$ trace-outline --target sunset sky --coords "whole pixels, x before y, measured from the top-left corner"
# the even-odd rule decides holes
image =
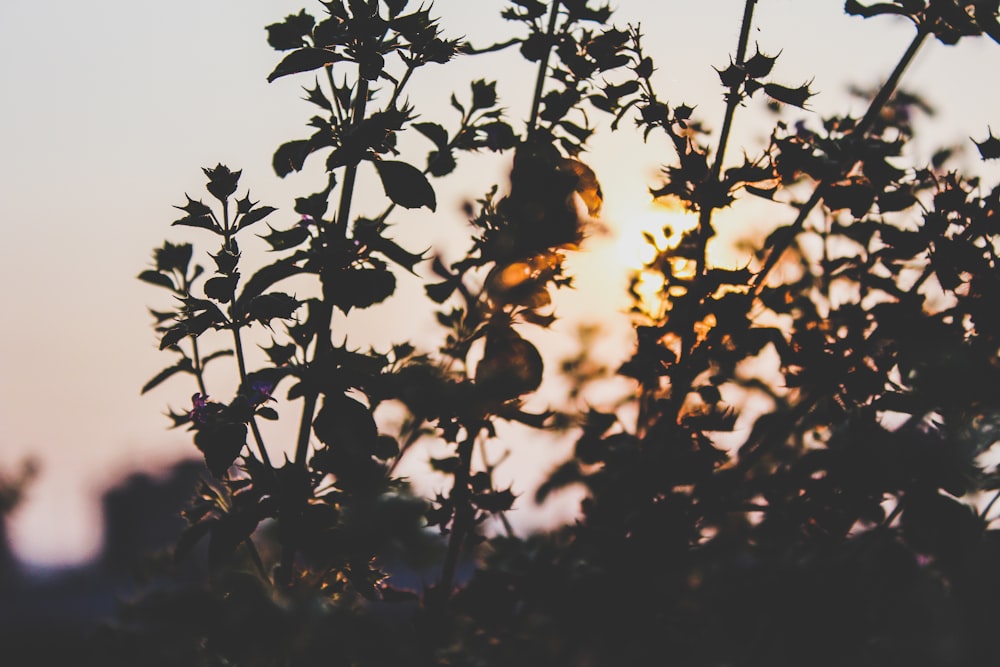
[[[194,230],[169,228],[185,195],[204,197],[202,167],[221,163],[244,170],[241,191],[280,209],[268,221],[283,228],[294,222],[293,198],[316,191],[324,176],[317,167],[282,181],[271,170],[271,154],[283,141],[305,137],[312,107],[299,99],[310,76],[287,77],[269,85],[265,78],[280,57],[266,43],[264,26],[304,7],[318,16],[323,7],[298,0],[176,0],[168,4],[129,1],[5,0],[0,6],[0,230],[0,429],[0,474],[14,472],[24,458],[36,458],[42,470],[10,527],[18,555],[40,565],[69,564],[91,556],[99,546],[98,495],[124,473],[158,469],[195,451],[187,432],[167,430],[166,408],[185,409],[195,388],[180,378],[140,397],[139,387],[174,358],[158,351],[146,306],[165,308],[167,294],[134,279],[163,240],[194,241],[204,264],[210,239]],[[606,353],[621,359],[629,352],[624,291],[627,269],[637,261],[639,231],[670,222],[648,202],[657,167],[673,157],[658,137],[645,144],[627,125],[613,135],[597,112],[603,131],[585,157],[603,183],[608,236],[598,238],[574,261],[578,290],[559,296],[557,311],[567,319],[542,341],[552,351],[571,342],[577,321],[600,321],[610,329]],[[812,112],[790,113],[789,118],[864,111],[863,104],[845,93],[848,83],[876,87],[913,37],[909,23],[882,17],[866,21],[845,16],[839,0],[759,0],[752,40],[767,54],[781,53],[771,79],[793,86],[813,79]],[[642,22],[645,44],[659,67],[655,81],[670,104],[688,103],[709,128],[718,128],[723,110],[718,77],[710,66],[725,67],[736,44],[744,0],[617,0],[616,24]],[[903,82],[939,110],[915,143],[916,159],[925,161],[941,144],[964,143],[970,168],[996,177],[978,164],[969,137],[985,138],[989,124],[1000,133],[1000,91],[995,84],[1000,65],[1000,46],[984,38],[951,47],[929,42]],[[528,114],[534,68],[512,50],[423,69],[410,87],[411,100],[424,118],[452,122],[449,95],[465,94],[472,79],[492,79],[514,125]],[[461,203],[504,181],[508,157],[484,155],[465,160],[453,176],[437,182],[438,213],[419,212],[399,219],[397,238],[409,248],[441,247],[453,256],[463,248]],[[519,33],[499,17],[502,0],[436,0],[433,10],[449,38],[463,36],[479,47]],[[428,309],[365,312],[340,331],[354,346],[413,338],[431,347],[437,340]],[[771,129],[763,98],[739,112],[728,160],[742,163],[739,145],[758,150]],[[506,473],[515,479],[515,491],[526,492],[545,473],[553,446],[544,444],[514,453]],[[363,174],[358,212],[381,209],[381,187]],[[403,137],[404,157],[421,162],[430,146],[419,137]],[[756,222],[732,215],[721,218],[734,237]],[[414,280],[402,286],[404,302],[419,300],[420,286]],[[244,247],[249,263],[265,260],[262,247]],[[757,205],[749,209],[765,217],[771,209]]]

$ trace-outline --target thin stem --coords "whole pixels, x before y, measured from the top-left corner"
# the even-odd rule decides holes
[[[721,132],[716,156],[712,170],[713,181],[717,181],[720,174],[731,130],[736,108],[739,106],[740,100],[738,93],[739,84],[730,88],[725,115]],[[757,0],[746,0],[746,2],[736,54],[736,64],[742,66],[745,60],[752,20],[753,13]]]
[[[337,93],[337,89],[332,72],[332,66],[324,66],[328,82],[331,88],[331,95],[333,99],[334,111],[337,121],[343,123],[345,119],[344,110],[341,105]]]
[[[388,104],[388,108],[394,108],[399,96],[409,80],[415,68],[413,64],[409,63],[405,72],[399,82],[395,85],[393,93]]]
[[[450,499],[454,505],[454,516],[446,554],[442,569],[442,574],[438,589],[442,600],[449,598],[454,585],[454,579],[462,547],[469,530],[474,524],[475,514],[471,504],[470,484],[471,472],[471,463],[474,445],[479,432],[479,427],[468,431],[466,439],[459,444],[457,453],[461,463],[455,473],[455,480]]]
[[[274,468],[270,459],[257,423],[255,417],[251,415],[249,423],[261,458],[267,468],[273,471]],[[247,374],[240,331],[238,326],[234,324],[232,328],[241,384],[245,383]]]
[[[524,40],[520,38],[512,38],[506,41],[494,44],[490,46],[477,49],[471,45],[471,44],[462,49],[462,53],[470,55],[482,54],[499,51],[507,48],[516,44],[520,43]]]
[[[345,168],[344,181],[341,187],[341,197],[335,224],[335,228],[342,233],[346,234],[347,227],[351,209],[353,194],[357,174],[358,164],[351,164]],[[351,123],[355,127],[365,116],[369,89],[368,82],[365,78],[359,77],[354,105],[352,110]]]
[[[201,363],[199,347],[197,342],[197,338],[191,337],[192,343],[193,367],[199,391],[203,396],[208,396],[203,374],[203,368]]]
[[[556,23],[561,0],[553,0],[550,12],[546,34],[547,42],[543,56],[539,64],[531,110],[528,121],[527,136],[533,134],[536,129],[542,94],[546,77],[552,44],[552,37],[555,33]]]
[[[294,460],[297,466],[304,466],[306,461],[311,433],[311,424],[319,395],[315,391],[311,391],[306,394],[305,398],[296,447],[295,456]]]

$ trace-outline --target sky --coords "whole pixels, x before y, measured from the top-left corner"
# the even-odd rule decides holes
[[[166,408],[184,409],[193,390],[178,379],[140,397],[139,387],[173,358],[158,351],[146,307],[166,307],[161,292],[135,279],[162,241],[207,241],[169,226],[186,194],[203,197],[202,167],[223,163],[242,170],[254,199],[279,208],[271,224],[290,225],[294,197],[315,192],[324,177],[317,169],[281,181],[271,172],[271,154],[283,141],[306,136],[311,107],[300,99],[309,77],[288,77],[268,85],[266,77],[280,57],[267,46],[264,26],[305,7],[317,15],[323,8],[305,0],[176,0],[168,4],[123,0],[3,0],[0,13],[0,353],[0,474],[11,473],[29,456],[42,470],[10,525],[17,555],[39,566],[67,565],[87,559],[101,546],[98,495],[124,473],[158,469],[195,452],[188,433],[167,430]],[[610,232],[572,260],[578,275],[577,290],[560,295],[556,309],[565,319],[544,337],[550,349],[569,348],[578,321],[599,321],[608,328],[605,353],[620,360],[628,353],[629,320],[623,311],[627,270],[638,261],[640,229],[663,226],[669,214],[650,207],[648,192],[659,166],[672,158],[664,141],[646,143],[627,129],[611,134],[605,126],[584,158],[597,172],[605,193],[604,219]],[[838,0],[759,0],[751,39],[767,54],[781,53],[771,78],[794,87],[808,80],[819,94],[798,117],[863,112],[863,103],[844,94],[849,84],[876,87],[912,38],[911,25],[886,16],[866,21],[844,15]],[[737,41],[743,0],[616,0],[616,24],[640,22],[658,69],[654,81],[670,104],[688,103],[709,128],[719,128],[723,109],[718,78],[710,66],[725,67]],[[984,38],[951,47],[929,42],[903,81],[939,110],[915,144],[915,160],[926,160],[938,146],[985,138],[990,124],[1000,130],[1000,92],[993,83],[1000,68],[1000,46]],[[477,78],[496,79],[501,101],[515,122],[528,114],[534,66],[505,51],[422,71],[411,87],[411,100],[428,119],[449,119],[448,97]],[[398,238],[413,249],[432,246],[454,254],[464,225],[459,205],[505,179],[506,158],[484,155],[461,162],[456,176],[436,182],[438,213],[417,213],[398,226]],[[516,28],[498,18],[502,0],[437,0],[433,7],[448,37],[464,36],[477,46],[502,41]],[[405,313],[384,308],[338,324],[353,343],[380,343],[412,337],[433,347],[435,337],[428,308]],[[542,442],[515,449],[505,467],[521,492],[529,491],[564,445]],[[732,146],[759,148],[771,129],[761,100],[752,100],[737,116]],[[362,177],[359,211],[380,192],[375,183]],[[756,222],[733,213],[720,219],[736,233]],[[419,163],[429,146],[405,137],[402,146]],[[402,284],[402,301],[420,300],[420,286],[414,282]],[[248,261],[266,261],[262,248],[246,247]],[[728,160],[742,162],[740,150],[729,150]],[[772,210],[748,207],[756,215],[768,217]]]

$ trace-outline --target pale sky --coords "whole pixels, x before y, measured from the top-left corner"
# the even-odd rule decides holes
[[[176,0],[168,4],[125,0],[4,0],[0,6],[0,286],[0,471],[11,471],[29,455],[43,468],[11,526],[18,555],[39,564],[66,564],[88,557],[100,546],[97,495],[123,473],[155,469],[196,452],[187,432],[166,430],[165,407],[185,408],[194,389],[179,379],[141,397],[138,388],[174,357],[158,352],[146,306],[165,307],[165,294],[134,279],[163,240],[194,241],[204,263],[209,238],[168,227],[186,193],[203,197],[201,168],[221,162],[244,171],[241,189],[280,210],[268,220],[276,226],[291,224],[293,197],[313,193],[324,176],[318,169],[282,181],[271,172],[271,154],[283,141],[305,137],[312,108],[298,98],[310,77],[289,77],[268,85],[265,78],[280,57],[266,45],[264,26],[304,7],[318,15],[322,6],[297,0]],[[908,23],[883,17],[866,21],[845,16],[838,0],[759,0],[752,37],[767,54],[783,51],[771,79],[794,86],[813,78],[813,112],[861,114],[863,105],[843,94],[848,82],[873,87],[885,77],[913,35]],[[580,268],[577,291],[563,295],[557,305],[568,321],[546,337],[553,348],[572,339],[572,322],[582,318],[608,324],[621,335],[620,359],[628,353],[622,291],[627,268],[622,249],[641,227],[664,224],[649,211],[647,189],[658,165],[672,159],[664,141],[643,142],[625,126],[624,132],[601,134],[585,158],[596,170],[605,191],[605,218],[620,240],[600,239],[574,263]],[[672,104],[689,103],[708,127],[717,128],[722,116],[721,89],[711,65],[724,68],[736,45],[743,0],[617,0],[616,24],[642,21],[646,47],[656,59],[658,91]],[[995,83],[1000,66],[1000,46],[985,38],[950,47],[929,43],[903,82],[940,110],[915,148],[925,160],[939,144],[961,142],[974,154],[968,136],[984,139],[990,123],[1000,132],[1000,94]],[[476,78],[498,79],[497,92],[515,124],[527,115],[534,69],[510,52],[424,69],[411,88],[411,100],[428,119],[449,121],[447,98]],[[398,233],[413,248],[449,244],[463,230],[459,204],[504,180],[505,158],[487,155],[462,163],[453,177],[436,183],[439,212],[403,218]],[[500,0],[438,0],[433,5],[447,36],[465,36],[477,46],[505,39],[515,27],[499,19]],[[416,339],[435,344],[428,312],[400,318],[385,310],[343,323],[352,342]],[[740,144],[755,149],[770,130],[761,98],[739,112],[728,160],[742,162]],[[529,491],[551,460],[552,447],[544,444],[515,452],[507,469],[518,491]],[[418,139],[403,138],[410,158],[419,164],[429,147]],[[404,285],[404,301],[420,295],[419,285]],[[261,248],[245,248],[248,261],[261,260]],[[755,224],[730,215],[726,224]]]

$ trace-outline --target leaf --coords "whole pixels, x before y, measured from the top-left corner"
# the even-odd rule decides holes
[[[305,159],[313,152],[314,148],[313,143],[309,140],[294,140],[281,145],[274,154],[273,158],[272,165],[277,175],[283,178],[293,171],[301,171],[304,165]]]
[[[138,275],[138,279],[151,284],[167,288],[173,291],[176,291],[176,287],[171,277],[154,270],[145,270]]]
[[[439,124],[430,122],[421,122],[412,124],[412,126],[433,142],[439,149],[443,150],[448,146],[449,140],[447,131]]]
[[[485,109],[492,107],[496,104],[497,99],[496,88],[496,82],[489,82],[481,79],[471,83],[472,93],[472,110]]]
[[[381,160],[373,162],[382,182],[386,195],[396,204],[409,209],[425,206],[432,211],[436,211],[436,196],[433,188],[425,176],[416,168],[406,162]]]
[[[298,266],[288,257],[258,270],[250,279],[245,282],[243,289],[238,299],[238,303],[242,306],[246,304],[265,290],[281,280],[305,272],[305,269]]]
[[[172,222],[172,226],[188,226],[206,229],[222,235],[222,231],[210,216],[188,216]]]
[[[309,232],[307,228],[303,226],[296,226],[284,231],[278,231],[268,225],[272,233],[265,235],[257,235],[270,245],[272,251],[286,250],[298,246],[309,238]]]
[[[257,296],[251,300],[247,309],[247,315],[252,320],[268,326],[272,319],[291,319],[293,315],[302,302],[286,293],[275,292]]]
[[[500,491],[477,494],[472,498],[472,502],[480,509],[487,512],[494,513],[504,512],[510,509],[515,499],[515,497],[509,488],[505,490]]]
[[[272,48],[281,51],[299,48],[306,45],[304,37],[310,34],[315,23],[314,18],[303,10],[297,15],[287,15],[283,22],[271,24],[265,27],[268,33],[267,39],[268,43]]]
[[[209,471],[217,478],[221,478],[239,455],[246,442],[247,427],[244,423],[222,422],[204,426],[195,434],[194,443],[203,454]]]
[[[276,421],[280,418],[276,410],[270,407],[265,406],[257,409],[256,411],[256,415],[264,419],[271,421]]]
[[[382,302],[395,292],[396,282],[395,276],[384,266],[379,268],[371,268],[351,269],[340,272],[336,285],[331,286],[329,298],[332,303],[346,314],[353,308],[366,308]]]
[[[508,327],[498,327],[488,331],[483,357],[476,366],[475,381],[478,388],[491,398],[505,400],[510,399],[535,390],[541,383],[543,372],[543,361],[536,347]]]
[[[815,94],[809,90],[810,81],[799,87],[793,89],[778,84],[768,83],[764,85],[764,89],[765,93],[777,101],[804,109],[808,99]]]
[[[186,274],[193,252],[193,246],[189,243],[178,244],[176,245],[166,241],[163,246],[155,251],[155,260],[157,270],[164,273],[176,270],[181,273]]]
[[[261,206],[250,211],[241,218],[240,218],[237,230],[241,230],[267,217],[277,209],[270,206]]]
[[[994,136],[990,128],[988,137],[981,142],[973,140],[981,156],[982,160],[990,160],[1000,158],[1000,139]]]
[[[428,154],[427,161],[427,173],[435,177],[443,177],[453,172],[457,166],[454,154],[450,151],[432,151]]]
[[[267,354],[272,364],[276,366],[282,366],[288,363],[294,356],[296,349],[296,345],[291,343],[287,345],[279,345],[275,342],[271,347],[262,348]]]
[[[218,358],[235,356],[233,350],[227,349],[223,349],[212,353],[204,357],[201,362],[203,368],[211,361]]]
[[[206,296],[222,303],[228,303],[233,297],[236,285],[239,278],[239,274],[235,274],[231,276],[220,276],[214,277],[205,282],[204,287],[204,291]]]
[[[292,74],[314,70],[336,62],[344,60],[344,56],[332,51],[324,49],[306,47],[292,52],[281,61],[267,78],[269,83],[281,77]]]
[[[151,379],[142,387],[141,394],[144,394],[179,372],[193,373],[192,363],[190,359],[186,357],[179,361],[176,365],[166,368]]]

